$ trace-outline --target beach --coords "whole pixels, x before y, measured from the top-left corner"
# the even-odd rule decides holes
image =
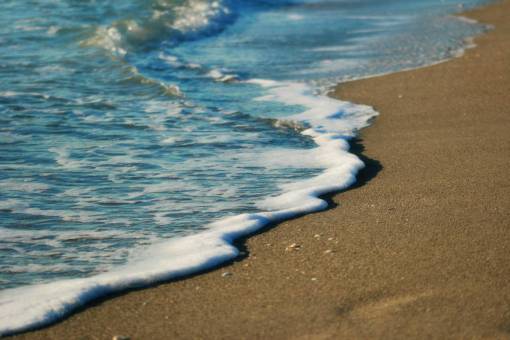
[[[241,338],[353,339],[376,338],[510,338],[510,263],[507,258],[510,245],[510,179],[510,108],[510,1],[504,1],[464,14],[469,18],[494,25],[494,29],[474,40],[477,46],[458,58],[429,67],[340,84],[332,94],[340,99],[373,106],[381,115],[352,142],[352,150],[367,164],[354,187],[330,197],[331,209],[282,223],[239,244],[244,254],[237,261],[200,275],[146,289],[125,293],[93,304],[50,327],[16,336],[20,339],[111,339],[115,334],[137,339],[195,338],[200,339]]]

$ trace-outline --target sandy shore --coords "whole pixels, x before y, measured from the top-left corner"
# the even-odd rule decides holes
[[[479,48],[468,51],[463,57],[433,67],[343,84],[334,93],[344,99],[375,106],[381,115],[372,126],[364,131],[354,147],[367,164],[356,187],[331,198],[336,208],[286,222],[245,242],[248,257],[206,274],[144,290],[132,292],[98,303],[49,328],[21,335],[19,339],[110,339],[115,335],[126,335],[133,339],[214,338],[296,338],[301,339],[352,338],[510,338],[510,0],[466,14],[472,18],[495,25],[497,29],[475,40]],[[292,242],[301,245],[299,250],[285,251]]]

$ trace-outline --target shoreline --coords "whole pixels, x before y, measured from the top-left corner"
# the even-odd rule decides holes
[[[482,47],[486,53],[489,37],[499,34],[505,16],[494,9],[500,6],[508,13],[510,3],[505,2],[469,12],[487,24],[499,15],[500,23],[496,23],[496,30],[477,38],[478,48],[467,50],[464,56],[437,65],[342,84],[335,93],[343,99],[374,105],[381,114],[374,125],[362,131],[363,146],[355,140],[352,147],[365,154],[366,170],[359,174],[358,180],[362,182],[333,197],[333,203],[344,206],[284,222],[244,242],[249,253],[244,261],[237,259],[221,268],[187,279],[160,285],[154,288],[126,293],[117,298],[107,298],[53,326],[38,331],[22,334],[19,338],[110,338],[118,333],[136,338],[159,337],[283,337],[331,337],[338,335],[355,337],[384,335],[397,336],[404,333],[388,333],[387,318],[400,328],[409,324],[400,312],[423,308],[435,311],[429,304],[433,305],[447,296],[422,284],[407,282],[374,268],[387,265],[385,257],[373,259],[373,252],[363,259],[364,247],[382,247],[384,254],[395,260],[394,248],[384,246],[395,241],[386,239],[376,227],[392,211],[421,208],[412,201],[393,199],[392,194],[405,193],[412,187],[407,176],[414,171],[408,166],[395,166],[397,177],[386,166],[400,163],[392,158],[390,153],[398,151],[394,144],[404,140],[409,150],[400,161],[413,160],[413,152],[426,156],[431,154],[417,148],[424,137],[411,128],[399,126],[409,123],[397,107],[413,110],[426,103],[411,98],[405,107],[408,94],[422,93],[419,87],[410,89],[416,78],[426,79],[439,68],[449,69],[446,73],[458,72],[457,60],[476,59]],[[420,192],[426,194],[411,197],[423,204],[434,206],[446,192],[427,192],[425,184]],[[418,277],[429,278],[412,270],[414,260],[420,262],[413,249],[407,249],[405,265],[399,262],[397,267]],[[448,188],[449,181],[426,170],[428,165],[420,164],[419,171],[432,176],[422,180],[434,188],[437,180]],[[499,220],[495,220],[503,245],[510,245],[500,226],[508,223],[508,213],[501,209]],[[402,215],[400,232],[408,233],[415,246],[421,246],[410,228],[409,218]],[[427,123],[430,130],[436,129],[432,115],[411,118],[416,123]],[[398,117],[397,129],[384,130],[388,114]],[[457,165],[464,164],[456,153],[466,156],[465,150],[456,150],[449,154]],[[373,325],[374,331],[359,329],[358,321],[368,319]],[[507,263],[500,261],[502,273],[498,279],[510,279]],[[443,268],[425,246],[420,255],[428,255],[435,265]],[[500,139],[503,163],[508,139],[503,135]],[[382,223],[385,231],[396,237],[393,225]],[[442,243],[429,233],[427,241],[429,246]],[[449,132],[456,121],[451,117],[447,125],[438,127]],[[435,227],[435,232],[454,241],[447,231]],[[503,205],[508,206],[508,196],[498,191]],[[434,168],[441,171],[441,160],[432,158]],[[436,153],[441,150],[440,143],[432,140],[432,147]],[[499,173],[503,187],[508,184],[504,171]],[[454,225],[447,212],[440,211],[442,218]],[[292,243],[300,244],[299,250],[284,250]],[[509,302],[507,289],[502,285],[499,291],[507,295],[502,300]],[[458,195],[465,194],[458,187],[462,183],[453,183]],[[374,189],[371,182],[380,182],[384,173],[383,184]],[[363,267],[361,263],[377,263],[378,259],[381,264]],[[409,213],[419,220],[427,215]],[[507,313],[508,309],[498,305],[495,309]],[[443,98],[438,107],[449,107]],[[474,145],[469,147],[473,158],[476,154]],[[394,206],[388,208],[384,201],[390,201]],[[467,130],[476,128],[465,122]],[[384,187],[395,185],[399,190]],[[358,283],[371,282],[365,287]],[[452,255],[445,249],[440,249],[446,254]],[[400,319],[392,320],[395,313]],[[392,140],[384,142],[386,135]],[[364,237],[356,227],[361,227]],[[345,280],[347,284],[334,281]],[[473,331],[469,335],[479,335]]]

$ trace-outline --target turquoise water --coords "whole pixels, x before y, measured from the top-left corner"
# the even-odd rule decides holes
[[[468,38],[484,31],[484,26],[450,16],[459,10],[484,3],[478,0],[465,1],[461,9],[457,1],[443,0],[344,1],[340,0],[286,1],[242,0],[238,1],[170,0],[83,1],[65,0],[18,1],[6,0],[0,4],[0,176],[0,287],[16,299],[16,289],[71,279],[91,277],[124,268],[153,245],[210,230],[210,223],[230,216],[289,208],[292,204],[267,203],[266,197],[275,197],[323,173],[330,161],[311,156],[319,143],[317,132],[333,133],[332,126],[294,117],[317,103],[297,98],[301,95],[324,94],[332,83],[436,63],[461,53]],[[346,129],[337,133],[348,138],[364,123],[351,123],[350,110],[335,112]],[[274,95],[275,87],[305,86],[305,91]],[[302,133],[312,126],[316,134]],[[6,326],[14,321],[3,315]]]

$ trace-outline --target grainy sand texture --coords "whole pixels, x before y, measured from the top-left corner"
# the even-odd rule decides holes
[[[494,25],[495,29],[476,39],[477,48],[468,50],[464,56],[435,66],[338,85],[333,95],[354,102],[373,105],[381,114],[372,126],[363,131],[352,147],[367,164],[355,187],[331,197],[333,209],[283,223],[246,241],[246,258],[205,274],[143,290],[130,292],[95,304],[51,327],[20,335],[19,339],[111,339],[115,335],[129,336],[133,339],[309,339],[510,338],[510,0],[467,13],[468,17]]]

